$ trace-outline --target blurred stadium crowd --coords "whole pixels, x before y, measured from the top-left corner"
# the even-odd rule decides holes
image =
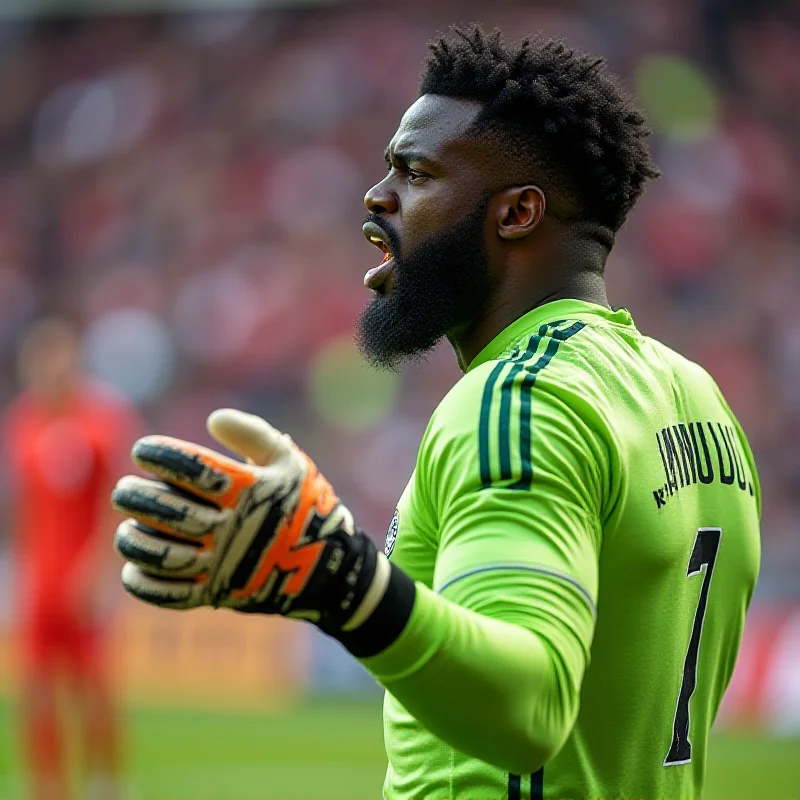
[[[246,12],[189,16],[96,18],[42,23],[4,22],[0,30],[0,402],[15,391],[14,352],[21,332],[36,314],[64,311],[84,325],[84,352],[91,371],[118,387],[139,405],[151,430],[205,441],[204,416],[219,405],[234,405],[264,414],[310,450],[365,528],[381,538],[409,473],[428,415],[459,374],[448,347],[399,376],[374,375],[361,366],[352,344],[352,321],[367,299],[361,276],[380,256],[360,235],[363,193],[383,174],[383,149],[414,94],[427,38],[456,19],[496,23],[514,37],[541,30],[605,55],[626,76],[658,131],[653,148],[665,176],[650,190],[624,230],[608,267],[611,302],[630,308],[640,328],[702,363],[717,379],[752,440],[764,486],[764,568],[761,593],[796,591],[800,560],[800,223],[800,25],[772,3],[615,0],[549,8],[495,2],[489,11],[467,3],[383,8],[358,4],[325,12]]]

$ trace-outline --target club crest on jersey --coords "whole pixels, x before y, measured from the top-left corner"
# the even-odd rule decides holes
[[[385,545],[384,552],[387,558],[391,556],[396,540],[398,531],[399,519],[399,511],[396,509],[393,516],[386,534]]]

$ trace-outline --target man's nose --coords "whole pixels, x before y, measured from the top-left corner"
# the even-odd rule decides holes
[[[386,181],[382,181],[371,188],[366,194],[364,199],[364,203],[368,211],[372,214],[388,214],[395,213],[398,209],[398,204],[396,194],[385,186]]]

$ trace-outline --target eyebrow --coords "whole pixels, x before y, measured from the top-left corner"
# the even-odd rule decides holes
[[[410,150],[403,150],[391,153],[388,146],[384,152],[384,158],[389,165],[393,161],[403,165],[407,165],[412,162],[416,162],[431,165],[435,163],[431,158],[420,151]]]

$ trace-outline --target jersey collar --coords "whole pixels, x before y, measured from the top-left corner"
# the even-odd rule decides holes
[[[513,322],[484,347],[467,368],[467,372],[482,364],[495,359],[510,348],[530,331],[539,328],[542,324],[563,320],[584,320],[598,317],[612,323],[628,326],[634,325],[631,315],[625,308],[614,310],[594,303],[573,299],[563,299],[544,304],[531,310]]]

